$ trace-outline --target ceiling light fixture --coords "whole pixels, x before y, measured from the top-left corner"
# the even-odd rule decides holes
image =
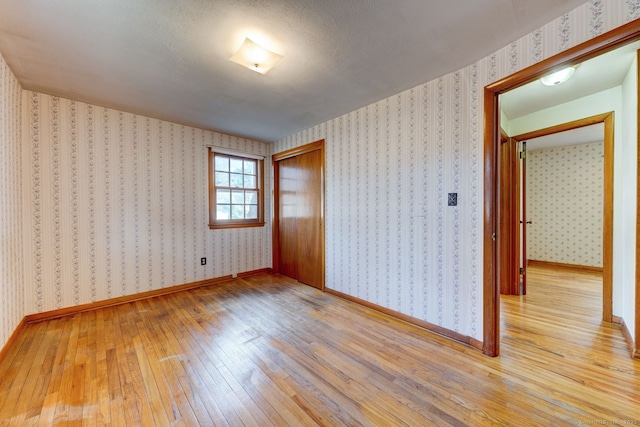
[[[546,86],[553,86],[558,85],[565,82],[571,78],[576,70],[577,66],[573,66],[565,68],[553,73],[542,77],[541,82]]]
[[[237,52],[229,58],[229,60],[264,75],[282,58],[282,55],[277,54],[258,44],[247,37]]]

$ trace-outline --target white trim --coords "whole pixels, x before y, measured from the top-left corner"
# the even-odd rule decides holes
[[[208,148],[215,153],[224,154],[249,158],[260,160],[264,160],[265,156],[244,152],[237,150],[220,147],[211,145],[207,145],[207,149]]]

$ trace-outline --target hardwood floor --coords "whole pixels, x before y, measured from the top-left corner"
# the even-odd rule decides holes
[[[280,276],[266,274],[29,325],[0,366],[0,425],[92,425],[133,426],[208,425],[251,426],[364,425],[368,426],[555,425],[640,423],[640,361],[631,359],[619,327],[599,322],[598,274],[539,268],[530,270],[528,296],[503,298],[502,355],[491,359],[472,349]]]

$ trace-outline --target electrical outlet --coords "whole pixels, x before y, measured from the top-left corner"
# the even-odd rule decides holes
[[[201,260],[201,265],[206,265],[206,257],[202,257]]]
[[[234,279],[238,277],[237,273],[233,273],[232,275],[232,279],[233,277]]]

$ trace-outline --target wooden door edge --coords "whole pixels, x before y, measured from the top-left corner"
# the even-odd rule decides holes
[[[640,216],[637,211],[640,207],[640,108],[638,108],[640,101],[637,104],[637,121],[638,125],[637,132],[637,144],[638,148],[637,163],[637,194],[636,217],[636,267],[635,294],[635,347],[633,353],[634,357],[640,360]],[[636,71],[637,77],[637,99],[640,100],[640,50],[638,50],[636,54],[637,60],[637,67]]]

